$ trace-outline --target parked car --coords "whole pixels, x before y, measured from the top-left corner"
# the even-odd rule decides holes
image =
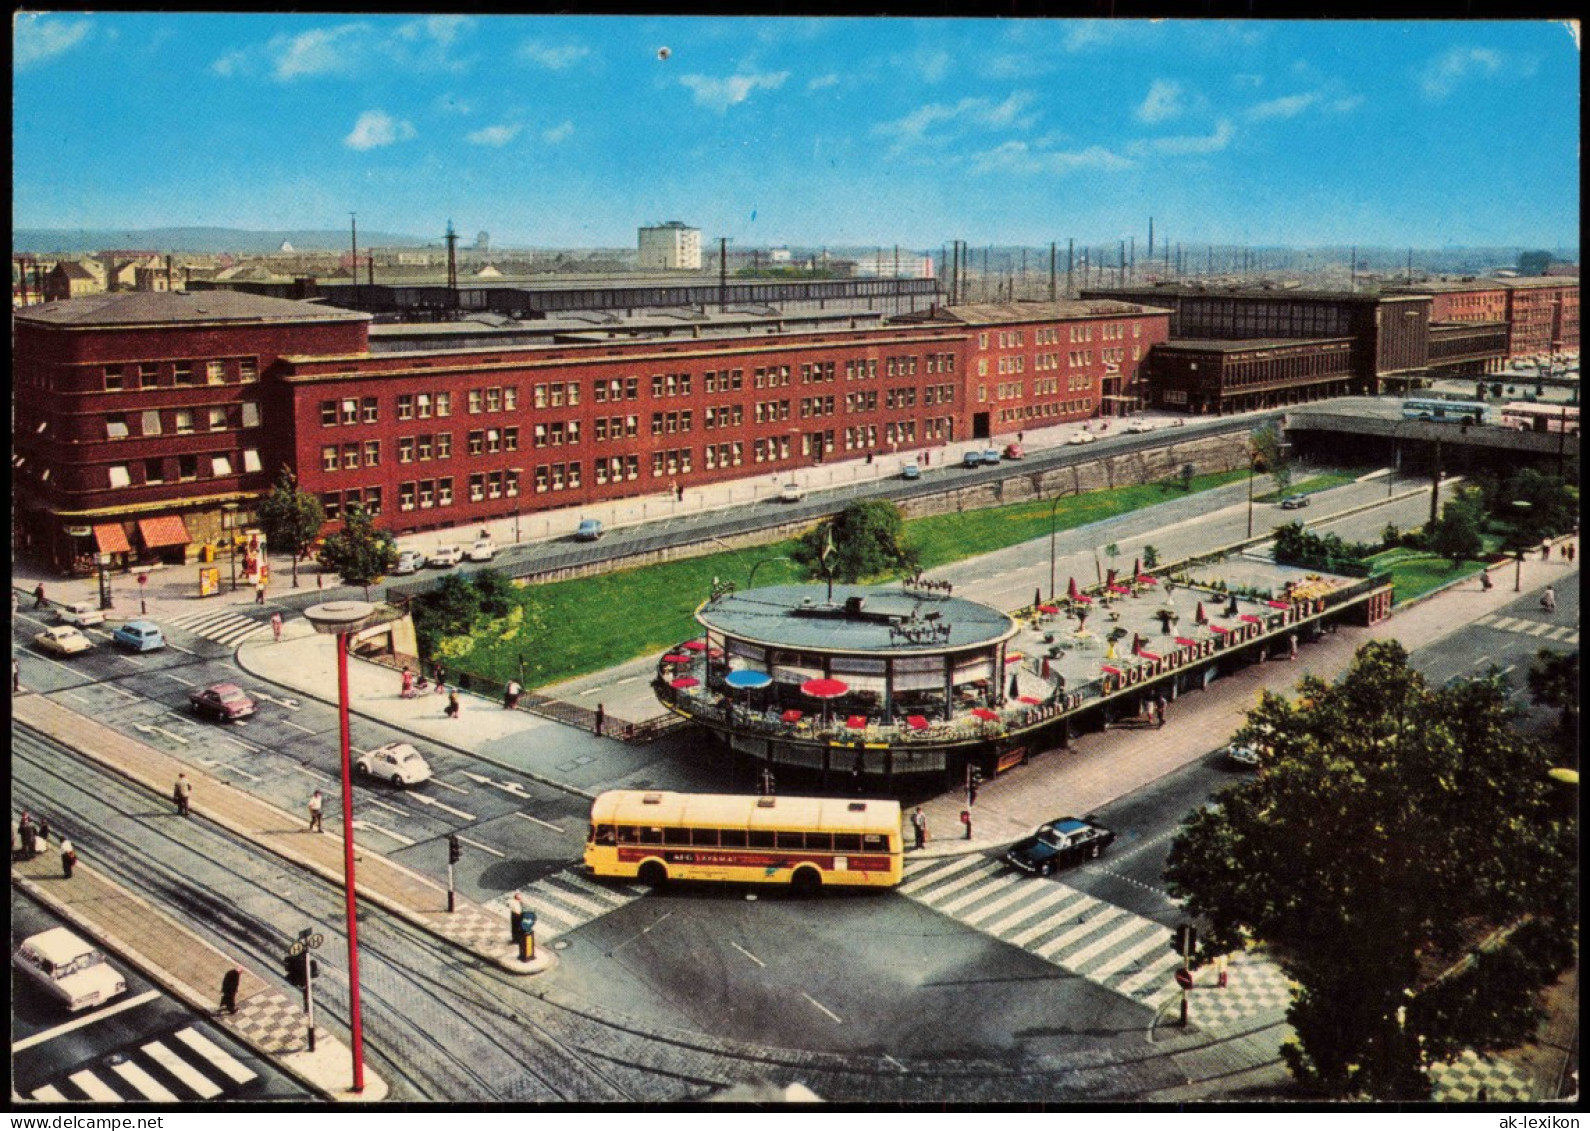
[[[407,575],[415,573],[425,565],[425,555],[419,551],[411,550],[404,550],[399,553],[396,563],[391,571],[393,575]]]
[[[467,560],[474,562],[488,562],[494,559],[497,549],[493,541],[489,539],[480,539],[475,541],[466,555]]]
[[[1280,508],[1287,510],[1300,509],[1309,506],[1310,502],[1310,497],[1306,494],[1294,494],[1281,499]]]
[[[56,927],[25,939],[12,959],[14,967],[22,977],[33,983],[73,1012],[99,1005],[126,992],[126,978],[109,964],[102,953],[64,927]]]
[[[34,636],[34,645],[43,650],[65,656],[75,655],[90,650],[93,646],[92,641],[74,626],[66,625],[48,628]]]
[[[779,498],[781,502],[797,502],[803,500],[806,494],[805,490],[797,482],[787,482],[782,485]]]
[[[65,624],[81,627],[103,624],[105,620],[105,614],[95,602],[74,602],[61,605],[57,611],[57,618]]]
[[[977,468],[983,466],[982,450],[978,449],[971,449],[963,452],[962,463],[962,468]]]
[[[1146,433],[1154,430],[1155,424],[1151,421],[1141,418],[1134,418],[1127,423],[1126,427],[1126,431],[1130,433]]]
[[[1106,828],[1067,816],[1042,825],[1031,835],[1015,843],[1006,853],[1004,860],[1023,871],[1046,875],[1058,868],[1096,857],[1114,841],[1116,835]]]
[[[588,518],[581,520],[574,534],[575,541],[597,541],[604,533],[602,520]]]
[[[134,620],[119,627],[112,633],[112,639],[115,644],[139,652],[143,652],[163,649],[166,644],[161,629],[151,622],[144,620]]]
[[[1019,460],[1024,459],[1025,453],[1022,444],[1014,442],[1007,444],[1003,451],[1003,458],[1009,460]]]
[[[430,553],[426,560],[426,566],[434,568],[453,568],[463,559],[463,550],[458,544],[442,545]]]
[[[1255,770],[1260,767],[1260,756],[1257,747],[1245,744],[1233,743],[1225,748],[1224,755],[1227,765],[1234,769]]]
[[[394,742],[375,748],[360,756],[355,763],[356,772],[362,776],[388,780],[395,786],[407,786],[421,783],[431,778],[432,770],[426,761],[410,743]]]
[[[982,463],[986,466],[998,465],[1001,461],[1000,449],[990,447],[983,450],[981,457]]]
[[[905,480],[918,480],[921,476],[921,470],[918,464],[914,461],[909,461],[902,464],[900,470],[900,477]]]
[[[204,688],[196,688],[188,691],[190,706],[196,714],[207,715],[219,721],[230,721],[251,716],[256,713],[256,704],[235,683],[223,682]]]
[[[1078,445],[1091,443],[1095,442],[1097,438],[1091,431],[1081,430],[1071,434],[1068,438],[1067,443],[1071,445]]]

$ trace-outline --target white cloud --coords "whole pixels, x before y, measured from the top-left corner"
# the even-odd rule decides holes
[[[1426,64],[1420,75],[1420,87],[1427,98],[1439,100],[1452,93],[1461,82],[1472,75],[1494,75],[1501,69],[1503,62],[1501,54],[1488,48],[1454,48]]]
[[[573,44],[554,45],[535,40],[530,40],[521,45],[517,53],[520,59],[550,70],[565,70],[590,55],[590,49],[581,45]]]
[[[1076,22],[1070,29],[1065,39],[1065,47],[1067,51],[1075,52],[1106,45],[1116,37],[1120,29],[1112,21],[1102,20],[1082,20]]]
[[[806,87],[807,91],[815,91],[836,86],[840,83],[840,77],[834,73],[829,73],[809,80]]]
[[[471,18],[456,16],[438,16],[410,20],[386,31],[363,21],[312,29],[293,35],[277,35],[266,42],[228,52],[211,63],[209,70],[220,77],[251,76],[265,71],[278,82],[288,82],[303,78],[353,76],[380,67],[389,70],[431,72],[458,72],[469,69],[470,61],[451,58],[450,51],[476,24]]]
[[[452,44],[473,22],[468,16],[429,16],[403,24],[393,33],[397,38],[410,41],[429,40],[444,47]]]
[[[542,140],[549,144],[557,144],[565,140],[574,134],[575,127],[572,121],[567,120],[542,132]]]
[[[942,50],[928,52],[919,52],[914,61],[918,77],[923,81],[930,83],[940,82],[948,74],[952,60],[951,54]]]
[[[1281,97],[1254,105],[1248,109],[1247,116],[1254,120],[1289,119],[1295,117],[1321,101],[1322,96],[1318,91]]]
[[[353,149],[363,151],[392,144],[398,141],[410,139],[417,135],[412,125],[406,121],[395,120],[383,112],[374,109],[361,114],[352,131],[344,140],[344,144]]]
[[[872,128],[875,134],[896,137],[896,149],[911,144],[928,142],[941,143],[972,129],[994,129],[1023,128],[1032,122],[1032,116],[1022,118],[1022,112],[1031,100],[1031,95],[1014,92],[1002,102],[995,103],[985,98],[965,98],[952,105],[935,103],[926,105],[895,121],[880,123]],[[938,136],[928,137],[929,130],[934,130]]]
[[[15,65],[21,70],[63,54],[83,42],[93,29],[92,21],[85,19],[68,21],[32,13],[19,13],[14,18],[13,43]]]
[[[1175,136],[1135,140],[1127,146],[1128,153],[1137,157],[1162,156],[1187,156],[1202,155],[1221,151],[1227,147],[1235,133],[1234,127],[1228,120],[1221,120],[1213,134],[1206,136]]]
[[[472,144],[500,147],[509,143],[520,133],[523,127],[518,124],[503,124],[483,128],[466,134],[466,141]]]
[[[1136,108],[1135,115],[1140,121],[1151,124],[1167,121],[1181,115],[1185,109],[1182,99],[1183,90],[1180,84],[1164,79],[1155,79],[1144,101]]]
[[[1092,146],[1079,151],[1054,151],[1030,146],[1021,140],[1010,140],[988,151],[973,155],[970,169],[975,173],[1001,172],[1066,174],[1085,169],[1115,171],[1131,167],[1131,161],[1100,146]]]
[[[361,63],[363,54],[361,49],[371,31],[367,24],[349,24],[333,28],[314,29],[292,37],[282,36],[272,39],[265,49],[275,57],[273,71],[276,78],[283,81],[308,76],[355,73]]]
[[[1352,95],[1339,98],[1330,103],[1329,109],[1338,113],[1348,113],[1365,103],[1365,97],[1361,95]]]
[[[761,89],[774,90],[782,86],[788,77],[789,71],[757,74],[743,73],[719,79],[698,75],[687,75],[680,78],[680,83],[692,91],[696,103],[723,112],[731,106],[745,101],[754,90]]]
[[[220,77],[227,78],[253,72],[253,59],[247,52],[240,50],[235,50],[224,55],[211,63],[209,69],[212,73]]]

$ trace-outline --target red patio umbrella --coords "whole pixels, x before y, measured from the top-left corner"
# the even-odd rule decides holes
[[[1111,592],[1120,595],[1129,595],[1131,590],[1127,587],[1111,583],[1107,587]]]
[[[684,643],[682,647],[687,650],[694,652],[705,651],[708,647],[704,640],[691,640]]]
[[[827,700],[843,695],[849,690],[848,685],[841,681],[832,679],[819,678],[806,681],[801,686],[801,691],[809,696],[823,701],[823,726],[827,726]]]
[[[982,707],[972,708],[970,713],[977,718],[986,721],[994,721],[998,720],[999,716],[995,711]]]
[[[1150,575],[1142,574],[1135,577],[1137,583],[1147,586],[1152,586],[1157,585],[1157,579]]]
[[[867,717],[860,715],[853,715],[848,717],[846,725],[852,729],[864,729],[867,725]]]
[[[671,681],[671,686],[677,689],[686,689],[698,686],[701,682],[693,677],[686,676],[676,678]]]
[[[1048,615],[1053,615],[1058,614],[1059,610],[1057,606],[1046,604],[1037,605],[1038,612]]]
[[[803,716],[803,712],[797,709],[786,709],[781,716],[781,721],[788,723],[797,723]]]
[[[1068,597],[1073,600],[1078,599],[1078,587],[1074,577],[1070,577],[1068,585]]]
[[[1004,661],[1006,664],[1019,663],[1024,657],[1022,653],[1018,652],[1009,652]]]
[[[687,664],[693,662],[693,657],[689,655],[680,653],[668,653],[663,658],[664,662],[672,664]]]
[[[1110,588],[1113,588],[1115,584],[1117,574],[1117,570],[1115,568],[1111,568],[1107,571],[1106,586]]]
[[[906,716],[906,723],[911,729],[921,731],[926,730],[930,728],[930,724],[924,716],[915,714]]]
[[[1201,625],[1207,623],[1207,616],[1202,601],[1197,603],[1195,614],[1195,622]]]

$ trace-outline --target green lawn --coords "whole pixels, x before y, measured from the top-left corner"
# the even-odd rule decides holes
[[[793,539],[776,543],[521,589],[518,595],[538,608],[548,631],[534,636],[504,621],[476,634],[466,653],[457,654],[463,640],[449,642],[450,663],[500,683],[523,674],[529,686],[543,686],[604,669],[639,656],[654,654],[693,635],[699,629],[691,614],[708,597],[714,577],[743,586],[755,565],[757,587],[803,581],[800,570],[792,562],[772,560],[790,555]],[[1042,501],[907,521],[907,538],[921,548],[923,568],[930,569],[1047,535],[1050,529],[1050,502]],[[1060,498],[1055,514],[1055,528],[1065,530],[1185,496],[1180,487],[1127,486]],[[1241,480],[1245,470],[1194,477],[1191,494]]]
[[[1474,576],[1490,562],[1467,560],[1454,568],[1450,560],[1419,550],[1399,546],[1365,559],[1365,564],[1376,570],[1389,573],[1393,581],[1395,602],[1400,603],[1412,599],[1457,579]]]
[[[1285,493],[1285,495],[1318,493],[1333,488],[1355,482],[1361,477],[1362,472],[1342,471],[1312,476],[1293,483]],[[1256,497],[1254,501],[1273,503],[1284,497],[1280,491],[1273,491]]]

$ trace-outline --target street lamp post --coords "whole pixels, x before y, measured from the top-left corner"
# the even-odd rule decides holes
[[[401,615],[397,610],[357,601],[334,601],[307,608],[304,614],[318,632],[336,636],[345,878],[345,890],[352,1059],[352,1092],[362,1092],[364,1085],[363,1041],[358,967],[357,914],[353,821],[353,804],[349,713],[350,701],[348,675],[348,637],[357,632]]]
[[[1254,480],[1256,468],[1256,458],[1250,451],[1250,474],[1248,482],[1247,503],[1247,536],[1250,540],[1253,535],[1253,502]]]
[[[231,591],[235,593],[237,589],[236,570],[236,514],[240,506],[235,502],[230,502],[222,504],[223,514],[223,529],[228,539],[231,577]]]
[[[1048,593],[1050,601],[1054,600],[1056,588],[1056,526],[1057,506],[1061,496],[1056,495],[1051,504],[1050,558],[1049,585]]]
[[[1515,552],[1515,593],[1521,592],[1521,569],[1525,554],[1523,532],[1519,530],[1519,547]],[[1518,517],[1517,521],[1522,523],[1532,504],[1529,500],[1514,500],[1512,504]]]

